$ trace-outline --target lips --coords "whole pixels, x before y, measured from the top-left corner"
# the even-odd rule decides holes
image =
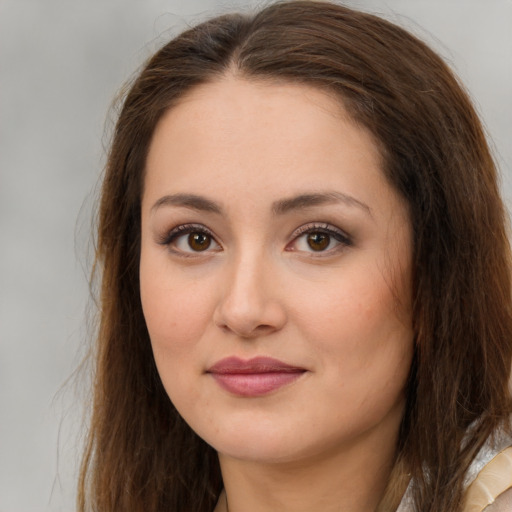
[[[233,394],[247,397],[264,395],[276,390],[300,378],[307,370],[300,367],[296,367],[275,359],[266,357],[258,357],[248,360],[243,360],[236,357],[231,357],[220,360],[207,370],[207,371],[222,388]]]

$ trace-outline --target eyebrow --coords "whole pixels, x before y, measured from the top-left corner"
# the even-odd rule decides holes
[[[370,207],[352,196],[339,192],[331,191],[327,192],[301,194],[296,196],[275,201],[272,205],[272,213],[277,216],[283,215],[292,211],[318,206],[341,203],[351,207],[356,207],[362,210],[371,216],[371,211]],[[157,200],[151,209],[152,212],[163,206],[172,206],[183,207],[200,211],[218,214],[222,214],[223,210],[220,204],[205,197],[193,194],[174,194],[164,196]]]
[[[163,206],[175,206],[188,208],[200,211],[221,214],[222,210],[221,206],[215,202],[204,197],[193,194],[175,194],[171,195],[167,195],[162,197],[152,206],[151,211],[153,212]]]
[[[282,215],[291,211],[301,209],[329,204],[334,204],[341,203],[351,207],[356,207],[361,209],[371,216],[371,211],[370,207],[352,196],[340,192],[330,191],[332,192],[303,194],[290,198],[277,201],[272,205],[272,210],[275,215]]]

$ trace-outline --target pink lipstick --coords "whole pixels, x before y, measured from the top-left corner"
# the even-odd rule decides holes
[[[258,357],[248,360],[243,360],[236,357],[229,357],[219,361],[207,370],[219,385],[227,391],[236,395],[248,397],[264,395],[280,388],[285,385],[294,381],[306,372],[305,368],[295,367],[275,359],[266,357]]]

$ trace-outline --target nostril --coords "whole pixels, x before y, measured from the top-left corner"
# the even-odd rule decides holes
[[[274,331],[276,330],[276,328],[270,325],[258,325],[253,331],[255,335],[260,335],[269,334]]]
[[[227,308],[218,308],[214,315],[214,324],[218,327],[225,333],[232,333],[239,337],[248,339],[268,335],[276,331],[281,329],[285,322],[285,314],[279,311],[281,308],[274,308],[266,308],[259,310],[248,311],[244,314],[240,314],[240,310],[236,312]]]
[[[249,339],[270,334],[278,329],[272,325],[264,324],[257,325],[254,327],[250,327],[246,325],[236,325],[223,323],[217,325],[223,332],[227,333],[231,333],[241,338]]]

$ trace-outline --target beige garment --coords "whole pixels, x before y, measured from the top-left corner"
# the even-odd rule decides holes
[[[497,512],[501,510],[508,512],[512,512],[512,506],[506,506],[511,504],[512,496],[512,447],[508,447],[499,453],[483,467],[475,479],[468,488],[466,494],[466,504],[463,512]],[[502,496],[498,502],[497,498],[500,496]]]
[[[497,497],[495,501],[490,505],[484,509],[484,512],[512,512],[512,487],[506,491]]]

